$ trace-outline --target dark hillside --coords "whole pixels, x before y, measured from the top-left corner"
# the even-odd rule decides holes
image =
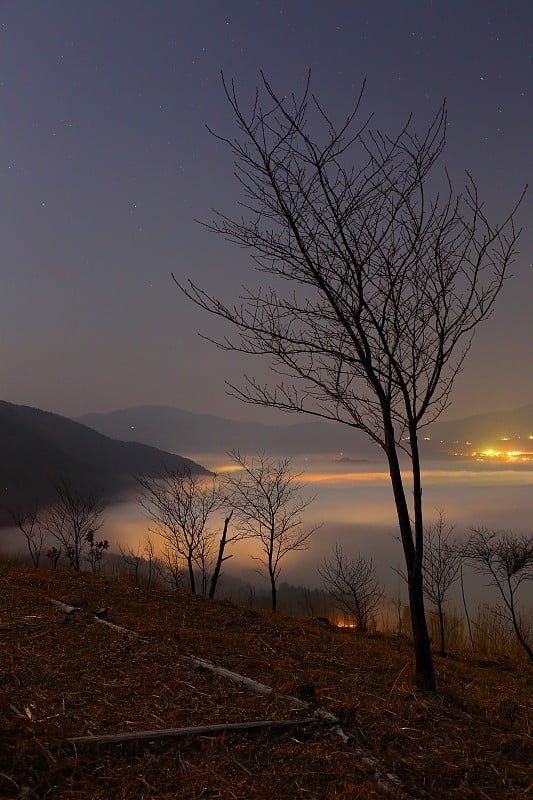
[[[0,523],[6,523],[7,518],[4,509],[12,505],[25,506],[37,500],[44,504],[52,498],[51,480],[66,476],[74,485],[84,488],[95,488],[111,497],[126,485],[133,475],[156,473],[166,466],[172,469],[187,468],[196,473],[207,472],[203,467],[189,460],[144,444],[115,441],[67,418],[41,410],[0,401],[0,484],[2,491],[0,506]]]
[[[475,660],[463,657],[436,658],[440,693],[436,698],[412,690],[412,649],[407,639],[355,633],[314,620],[299,620],[149,587],[137,587],[115,578],[26,569],[0,564],[1,605],[0,652],[3,673],[0,688],[0,725],[4,735],[0,752],[0,795],[5,798],[42,797],[83,800],[150,798],[231,798],[235,800],[281,800],[297,798],[418,798],[422,800],[506,800],[530,797],[533,776],[533,671],[523,662]],[[197,735],[116,745],[66,744],[65,737],[118,733],[266,720],[292,720],[293,728]],[[262,695],[192,662],[191,654],[273,688],[275,692]],[[343,741],[327,719],[312,717],[318,707],[338,717],[350,741]],[[91,611],[105,606],[109,620],[134,634],[94,621]],[[80,606],[81,611],[67,616],[49,600],[53,599]],[[287,696],[305,697],[312,702],[305,708]],[[300,726],[301,717],[314,719]]]

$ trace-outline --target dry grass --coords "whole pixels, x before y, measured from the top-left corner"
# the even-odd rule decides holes
[[[375,798],[384,796],[368,763],[362,762],[359,751],[330,734],[324,723],[296,729],[197,737],[184,740],[75,750],[60,740],[69,736],[255,720],[297,718],[310,714],[282,697],[256,695],[212,673],[196,670],[181,657],[186,653],[202,657],[289,694],[308,681],[316,685],[320,704],[339,717],[381,764],[399,777],[406,794],[420,798],[525,798],[533,796],[533,670],[523,661],[476,661],[466,658],[437,659],[440,696],[425,696],[412,689],[412,654],[408,640],[377,635],[358,635],[310,620],[302,621],[152,588],[140,588],[114,578],[46,572],[5,565],[0,568],[0,723],[4,734],[0,749],[0,795],[6,797],[79,799],[114,798]],[[90,611],[106,605],[110,620],[141,634],[133,639],[91,621]],[[52,598],[84,607],[81,613],[68,617],[48,602]]]

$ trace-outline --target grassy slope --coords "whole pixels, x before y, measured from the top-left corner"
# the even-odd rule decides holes
[[[281,719],[309,715],[282,698],[258,696],[210,673],[197,671],[179,657],[190,652],[288,693],[304,682],[316,683],[320,704],[339,716],[381,763],[400,778],[407,795],[420,798],[530,798],[533,781],[533,671],[526,663],[478,662],[462,658],[436,659],[441,695],[435,699],[414,692],[411,681],[412,659],[408,641],[331,629],[314,620],[297,620],[152,588],[139,588],[113,578],[45,572],[5,565],[0,567],[0,723],[4,740],[0,749],[0,797],[42,798],[240,798],[382,798],[369,765],[362,764],[356,753],[321,726],[278,732],[230,735],[76,751],[59,740],[66,736],[261,719]],[[90,621],[89,610],[107,605],[111,620],[143,635],[134,640]],[[83,605],[86,611],[69,618],[49,603],[50,598]]]

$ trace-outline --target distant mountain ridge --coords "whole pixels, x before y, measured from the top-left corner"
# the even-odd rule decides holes
[[[116,495],[131,482],[132,476],[158,472],[167,467],[171,469],[189,469],[195,473],[208,473],[203,467],[190,460],[143,443],[116,441],[66,417],[31,407],[0,401],[0,525],[8,520],[4,509],[14,505],[25,507],[37,499],[42,503],[49,501],[54,493],[50,482],[64,476],[77,486],[101,490],[108,496]]]
[[[382,458],[380,449],[362,433],[346,426],[320,421],[308,421],[285,426],[235,421],[214,415],[197,413],[167,406],[140,406],[107,413],[92,413],[83,415],[78,421],[106,435],[130,441],[137,440],[175,452],[179,450],[197,456],[203,453],[219,453],[238,448],[246,452],[262,450],[272,454],[284,454],[339,453],[345,450],[364,457]]]
[[[80,422],[106,435],[121,439],[142,441],[167,450],[198,455],[205,453],[219,453],[234,449],[249,451],[264,450],[269,453],[286,455],[324,453],[382,460],[382,451],[362,433],[343,425],[314,420],[284,426],[234,421],[213,415],[201,414],[167,406],[140,406],[107,413],[91,413],[78,418]],[[471,442],[475,446],[481,447],[498,436],[521,437],[525,439],[533,432],[533,404],[505,412],[494,412],[461,419],[435,423],[421,430],[422,435],[430,438],[422,443],[427,456],[442,456],[445,450],[439,441],[450,444],[458,440]]]

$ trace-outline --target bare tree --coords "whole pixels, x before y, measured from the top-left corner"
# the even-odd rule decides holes
[[[96,493],[83,492],[75,487],[66,479],[61,479],[54,483],[57,499],[43,514],[43,525],[48,532],[60,545],[59,552],[63,551],[71,567],[76,571],[80,571],[84,555],[90,546],[90,540],[94,541],[94,535],[103,525],[102,514],[105,507],[105,503],[102,497]]]
[[[135,584],[135,585],[139,585],[140,581],[140,571],[144,558],[144,549],[139,542],[136,547],[130,545],[127,549],[120,545],[119,549],[122,559],[127,567],[131,568]]]
[[[289,459],[273,459],[259,453],[255,458],[248,459],[236,450],[229,454],[242,471],[229,476],[227,480],[231,490],[231,499],[235,512],[237,525],[243,536],[258,539],[262,555],[255,558],[262,566],[270,582],[272,611],[277,609],[277,583],[281,570],[281,562],[288,553],[306,548],[309,539],[318,528],[304,528],[301,515],[314,499],[301,497],[302,485],[296,480],[297,476],[292,473]]]
[[[325,558],[318,571],[329,591],[340,607],[354,622],[356,628],[363,632],[367,632],[369,623],[383,596],[383,592],[376,575],[376,569],[372,559],[359,554],[354,558],[350,558],[344,554],[342,546],[337,544],[333,547],[332,558]]]
[[[411,119],[393,138],[370,129],[368,121],[357,123],[361,100],[339,126],[329,117],[307,86],[301,98],[276,94],[264,76],[249,112],[240,103],[233,83],[223,85],[239,131],[234,139],[221,137],[234,157],[236,176],[244,192],[243,214],[234,219],[219,213],[208,228],[251,252],[261,272],[271,276],[272,286],[244,289],[236,305],[223,303],[191,282],[180,288],[194,303],[234,325],[238,337],[217,342],[221,348],[269,358],[280,381],[273,387],[247,377],[244,387],[229,389],[245,402],[318,416],[364,431],[383,451],[387,458],[407,572],[418,687],[433,691],[437,688],[425,614],[422,575],[424,533],[419,438],[420,427],[434,421],[447,406],[455,376],[460,369],[476,326],[490,315],[515,252],[516,232],[512,213],[500,224],[490,224],[470,175],[464,192],[456,196],[446,172],[443,191],[427,197],[437,184],[431,172],[444,148],[447,120],[444,104],[422,138],[412,132]],[[412,489],[406,490],[400,464],[400,454],[407,454]],[[307,119],[312,112],[317,128],[311,129]]]
[[[533,581],[533,537],[529,535],[514,536],[511,532],[499,532],[491,531],[484,526],[474,530],[468,543],[466,552],[475,569],[482,574],[489,576],[490,584],[498,589],[506,610],[505,616],[512,626],[518,641],[528,656],[529,660],[533,663],[533,648],[528,639],[528,634],[521,621],[517,603],[517,593],[522,584]]]
[[[148,535],[144,543],[139,542],[135,547],[130,545],[127,549],[121,546],[119,548],[122,559],[126,565],[132,569],[135,584],[139,585],[141,578],[141,570],[145,564],[147,568],[147,583],[150,584],[152,580],[153,565],[154,559],[154,547],[152,541]]]
[[[57,548],[54,546],[48,549],[46,556],[50,559],[50,563],[53,571],[57,569],[58,564],[62,554],[61,548]]]
[[[459,545],[453,533],[454,527],[446,524],[444,514],[440,511],[438,519],[435,523],[427,528],[426,533],[423,562],[424,593],[429,600],[436,608],[439,621],[440,643],[440,655],[446,656],[445,640],[444,608],[450,588],[459,577],[460,571],[464,556],[464,548]]]
[[[227,531],[232,514],[227,515],[220,536],[211,524],[212,516],[228,503],[217,477],[207,478],[185,471],[170,471],[151,477],[137,478],[141,489],[139,500],[155,526],[154,530],[166,543],[165,563],[172,575],[177,575],[184,567],[188,574],[190,589],[193,594],[198,593],[197,578],[199,573],[202,594],[214,597],[223,562],[232,556],[226,553],[226,545],[243,537],[240,531],[232,534]],[[217,554],[213,560],[215,549]]]
[[[177,591],[183,590],[184,576],[184,564],[182,558],[172,545],[165,543],[162,553],[157,565],[161,578]]]
[[[188,470],[177,471],[169,470],[153,477],[139,477],[138,482],[141,488],[139,502],[147,512],[155,527],[155,531],[166,543],[167,560],[172,564],[172,572],[180,572],[180,558],[188,573],[191,592],[195,594],[197,589],[195,571],[198,565],[204,532],[209,518],[220,502],[218,487],[215,479],[208,480]]]
[[[41,521],[37,504],[30,510],[7,509],[14,523],[26,540],[26,544],[33,566],[38,568],[45,544],[46,534]]]
[[[155,556],[154,544],[149,534],[148,536],[147,534],[144,555],[147,567],[147,573],[146,578],[148,585],[151,585],[153,579]]]

